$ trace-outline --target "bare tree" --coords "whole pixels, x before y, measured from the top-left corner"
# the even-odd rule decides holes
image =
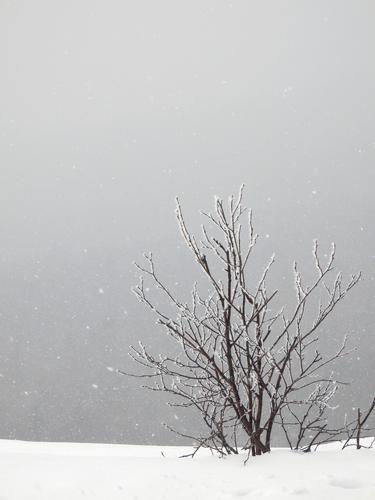
[[[166,334],[179,344],[179,353],[175,356],[162,354],[155,356],[141,343],[136,347],[132,347],[130,355],[145,369],[141,376],[155,381],[147,388],[171,394],[171,406],[194,407],[200,414],[207,430],[207,434],[191,436],[198,445],[216,450],[223,454],[237,453],[240,447],[249,450],[249,455],[259,455],[270,451],[274,428],[279,425],[284,431],[291,448],[310,450],[313,445],[346,436],[356,437],[354,429],[363,430],[362,419],[335,429],[328,428],[327,413],[331,406],[331,401],[341,383],[327,372],[327,367],[349,353],[345,339],[336,352],[329,356],[320,352],[318,347],[319,331],[322,324],[360,279],[360,274],[354,274],[345,282],[341,273],[334,273],[336,249],[333,244],[328,258],[324,261],[320,258],[318,243],[314,242],[313,253],[316,275],[309,285],[304,283],[296,262],[294,268],[296,302],[289,314],[286,307],[275,311],[273,307],[278,290],[268,290],[267,278],[274,261],[272,256],[256,283],[249,277],[248,268],[257,240],[253,225],[252,212],[242,205],[243,185],[237,199],[231,196],[227,208],[221,199],[216,199],[214,213],[202,213],[209,226],[202,225],[202,239],[198,242],[187,227],[178,198],[176,216],[183,239],[210,285],[210,293],[203,297],[195,284],[192,290],[190,304],[180,301],[159,277],[152,254],[145,255],[146,265],[136,265],[142,274],[138,285],[134,290],[139,300],[153,311]],[[149,295],[143,279],[150,279],[174,306],[176,313],[173,317],[158,306]],[[313,296],[320,302],[312,315]]]

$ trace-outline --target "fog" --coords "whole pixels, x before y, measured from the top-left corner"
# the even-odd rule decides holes
[[[214,195],[227,197],[245,183],[244,202],[253,208],[257,233],[263,236],[260,246],[265,262],[274,250],[278,254],[273,277],[288,299],[295,294],[290,280],[294,258],[313,268],[311,252],[313,238],[319,238],[323,254],[333,240],[337,243],[338,266],[346,275],[361,269],[364,279],[339,308],[326,331],[328,349],[347,333],[358,350],[343,365],[341,376],[354,381],[338,403],[345,410],[368,401],[375,374],[374,357],[375,294],[374,259],[375,60],[373,56],[375,5],[372,1],[235,1],[205,0],[175,1],[0,1],[0,223],[1,233],[0,256],[1,283],[0,304],[0,387],[1,393],[0,438],[143,443],[176,443],[176,438],[162,427],[163,420],[173,424],[179,418],[183,429],[196,426],[194,417],[175,414],[158,395],[140,390],[140,382],[117,374],[116,369],[133,370],[128,354],[129,345],[143,339],[162,353],[167,348],[163,333],[131,292],[139,276],[132,263],[151,249],[164,277],[181,295],[188,294],[197,270],[181,240],[174,216],[174,197],[179,196],[190,228],[200,231],[199,209],[211,210]]]

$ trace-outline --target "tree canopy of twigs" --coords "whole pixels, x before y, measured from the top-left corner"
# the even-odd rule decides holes
[[[308,451],[323,442],[347,438],[347,444],[359,436],[374,407],[370,407],[364,423],[360,413],[352,422],[345,422],[341,428],[329,428],[327,416],[332,399],[341,383],[327,373],[327,366],[348,354],[346,337],[335,353],[328,355],[320,352],[318,344],[320,329],[326,319],[359,281],[360,273],[353,275],[346,280],[334,270],[336,251],[333,243],[329,256],[323,260],[320,256],[318,242],[314,241],[312,255],[316,273],[311,283],[305,283],[296,262],[293,266],[296,300],[292,310],[287,313],[285,307],[275,311],[272,304],[279,290],[268,288],[267,279],[275,259],[273,256],[260,274],[260,281],[254,282],[247,271],[258,237],[254,230],[252,212],[242,205],[243,185],[237,198],[230,196],[228,205],[216,197],[213,213],[201,213],[207,222],[202,227],[202,237],[198,241],[187,227],[180,203],[176,198],[176,217],[184,241],[209,284],[210,292],[203,297],[195,284],[192,289],[190,303],[181,302],[159,276],[152,254],[145,254],[145,265],[135,264],[141,272],[140,282],[134,290],[139,300],[153,311],[164,330],[180,347],[177,355],[153,354],[141,343],[136,347],[132,346],[130,356],[144,368],[141,377],[150,378],[149,389],[171,394],[171,405],[195,408],[202,417],[207,433],[191,436],[197,448],[208,447],[223,454],[237,453],[240,448],[248,450],[249,455],[259,455],[270,451],[275,427],[282,429],[291,448]],[[152,293],[144,284],[144,278],[150,279],[174,306],[175,315],[168,314],[152,298]],[[319,301],[314,318],[306,312],[313,296]]]

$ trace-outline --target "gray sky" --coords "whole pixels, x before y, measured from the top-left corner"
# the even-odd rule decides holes
[[[365,278],[330,326],[329,337],[336,340],[349,331],[360,349],[344,368],[350,378],[358,378],[353,394],[362,405],[368,398],[368,380],[374,379],[374,252],[375,62],[375,4],[371,1],[352,0],[344,1],[152,1],[0,1],[0,222],[1,234],[0,257],[1,286],[0,303],[0,387],[3,403],[0,415],[0,436],[6,438],[154,443],[173,439],[158,425],[171,411],[162,403],[105,367],[128,368],[128,344],[145,338],[162,350],[166,346],[151,317],[138,304],[129,290],[138,280],[132,263],[145,250],[152,249],[167,277],[183,294],[194,268],[182,246],[174,218],[174,196],[179,195],[192,228],[199,228],[198,208],[210,209],[214,193],[225,197],[246,183],[245,201],[254,208],[257,231],[267,236],[261,246],[266,255],[278,252],[276,278],[288,284],[293,258],[309,261],[313,238],[319,238],[323,247],[336,240],[340,267],[346,273],[362,270]]]

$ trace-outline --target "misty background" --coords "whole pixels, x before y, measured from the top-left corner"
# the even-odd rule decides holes
[[[189,227],[198,232],[201,224],[199,209],[211,210],[214,195],[225,197],[236,192],[243,181],[246,185],[244,203],[254,209],[256,231],[261,235],[259,255],[266,261],[275,250],[277,257],[273,276],[286,301],[293,297],[292,263],[295,258],[307,269],[312,269],[312,239],[319,238],[323,254],[333,240],[337,243],[338,266],[346,275],[362,269],[364,279],[336,311],[324,334],[329,350],[347,333],[359,350],[341,364],[339,376],[354,381],[338,401],[343,412],[368,403],[375,376],[374,188],[375,128],[375,4],[370,0],[279,1],[163,0],[115,1],[0,1],[0,280],[0,437],[36,440],[94,441],[150,444],[179,442],[162,425],[163,420],[173,425],[178,418],[182,430],[197,426],[195,418],[174,413],[158,395],[140,390],[140,381],[120,376],[115,369],[132,370],[133,365],[127,355],[130,344],[142,340],[163,353],[167,347],[162,333],[131,291],[139,276],[132,261],[140,261],[143,251],[152,250],[162,275],[182,297],[188,294],[197,270],[180,237],[174,214],[174,196],[179,195]]]

